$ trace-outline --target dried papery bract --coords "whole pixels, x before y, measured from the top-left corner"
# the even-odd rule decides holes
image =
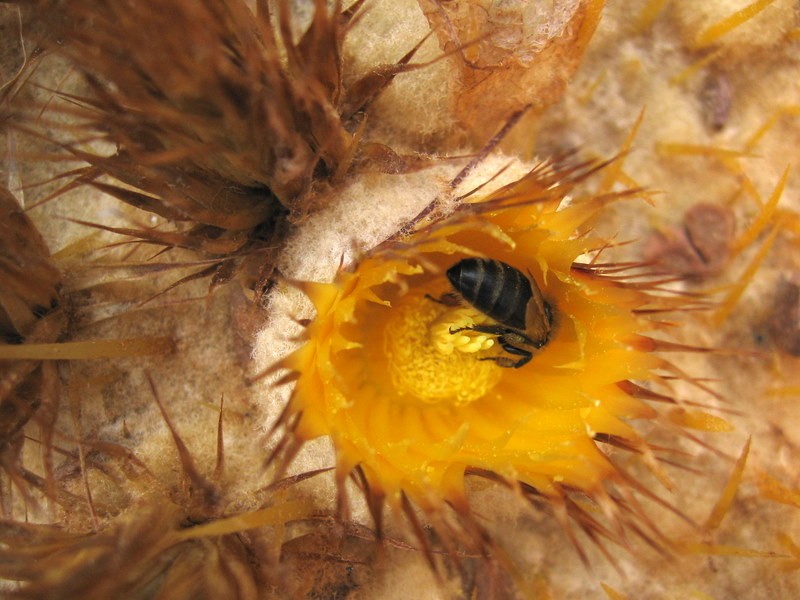
[[[0,187],[0,266],[5,285],[0,289],[0,334],[6,344],[31,335],[39,319],[57,306],[62,275],[51,260],[49,250],[37,229],[25,214],[15,198],[7,189]]]
[[[305,344],[274,367],[292,371],[282,380],[295,382],[289,403],[279,423],[285,431],[274,458],[288,463],[303,442],[328,435],[335,445],[341,509],[347,514],[346,481],[355,480],[377,529],[381,532],[387,504],[395,515],[403,515],[432,565],[437,563],[425,524],[437,531],[438,542],[456,561],[460,548],[506,560],[484,524],[475,517],[464,477],[473,475],[508,486],[518,498],[548,505],[586,560],[578,529],[613,561],[607,541],[632,549],[636,538],[664,551],[670,543],[644,505],[652,502],[688,521],[645,482],[644,470],[671,487],[663,466],[673,462],[670,449],[650,444],[636,422],[646,423],[660,433],[697,440],[684,426],[718,431],[719,419],[685,407],[672,396],[672,379],[687,377],[658,353],[682,347],[654,341],[648,334],[670,330],[660,315],[693,306],[698,299],[670,293],[641,263],[604,262],[603,250],[615,244],[592,233],[592,224],[606,205],[635,196],[635,191],[596,195],[579,191],[597,165],[570,166],[562,164],[536,168],[519,180],[481,198],[478,192],[447,218],[437,220],[364,256],[352,270],[341,270],[333,283],[298,283],[318,312],[305,331]],[[507,263],[536,282],[552,312],[553,329],[545,344],[521,368],[504,368],[509,344],[493,331],[489,316],[462,302],[445,300],[453,291],[444,273],[464,257],[485,257]],[[617,450],[628,451],[625,461],[613,456]]]
[[[605,0],[562,0],[547,3],[522,1],[497,3],[478,0],[459,2],[445,2],[438,0],[420,0],[420,4],[445,51],[457,51],[460,79],[455,96],[453,111],[465,128],[478,140],[485,140],[510,114],[533,102],[534,108],[530,115],[537,115],[561,98],[568,81],[579,65],[586,48],[599,22]]]

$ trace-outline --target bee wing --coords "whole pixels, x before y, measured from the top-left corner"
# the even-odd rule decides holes
[[[551,327],[550,308],[546,303],[536,281],[531,276],[530,279],[532,296],[526,307],[526,334],[538,346],[544,345],[547,341],[550,335]]]

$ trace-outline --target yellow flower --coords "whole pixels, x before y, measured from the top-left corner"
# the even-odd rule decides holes
[[[279,364],[293,371],[296,382],[284,420],[301,442],[328,435],[335,445],[340,481],[357,470],[363,478],[368,495],[407,512],[407,499],[431,514],[448,504],[464,514],[468,511],[465,473],[485,474],[542,495],[575,512],[569,495],[578,490],[607,507],[613,486],[631,488],[630,478],[614,465],[603,448],[604,443],[639,451],[653,469],[652,454],[633,424],[636,420],[655,419],[660,415],[642,399],[645,382],[659,381],[668,363],[651,352],[657,345],[641,334],[660,325],[643,311],[666,301],[614,276],[618,266],[600,263],[596,252],[609,244],[590,233],[591,220],[614,196],[567,199],[570,184],[553,185],[537,172],[485,198],[461,206],[455,213],[398,241],[385,243],[350,270],[341,270],[333,283],[299,283],[316,308],[316,317],[307,325],[305,344]],[[529,346],[533,359],[518,368],[510,368],[492,358],[521,358],[507,352],[496,334],[472,330],[497,323],[464,300],[452,301],[456,291],[445,276],[449,267],[470,256],[505,262],[536,283],[553,314],[549,340],[539,349]]]

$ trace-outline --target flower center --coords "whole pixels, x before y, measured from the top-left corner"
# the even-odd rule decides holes
[[[467,404],[487,394],[501,379],[502,371],[494,362],[477,360],[485,356],[482,352],[494,346],[494,340],[489,336],[467,329],[451,333],[456,330],[485,322],[486,317],[474,309],[461,306],[449,307],[428,298],[408,294],[397,302],[384,331],[384,348],[387,356],[392,383],[401,396],[430,404],[449,402],[455,405]]]

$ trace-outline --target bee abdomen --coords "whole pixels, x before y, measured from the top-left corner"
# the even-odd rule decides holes
[[[526,308],[532,296],[531,285],[527,278],[517,269],[500,261],[476,258],[462,259],[447,271],[447,276],[454,288],[473,306],[499,323],[517,329],[525,330]]]

